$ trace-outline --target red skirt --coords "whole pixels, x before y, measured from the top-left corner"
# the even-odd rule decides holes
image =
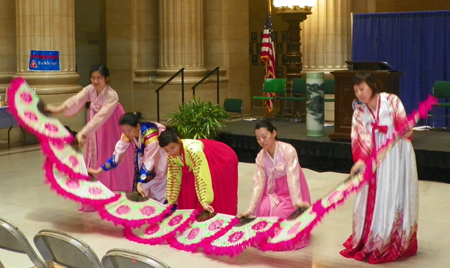
[[[214,212],[232,215],[236,215],[238,199],[237,195],[238,185],[238,159],[235,153],[230,147],[223,143],[217,141],[207,140],[200,140],[204,145],[204,152],[210,169],[212,184],[214,195],[213,203],[209,204],[214,208]],[[180,192],[178,198],[178,209],[197,209],[204,210],[198,200],[195,185],[195,178],[193,172],[183,168],[183,172]]]

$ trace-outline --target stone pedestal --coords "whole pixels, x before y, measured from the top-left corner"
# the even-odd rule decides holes
[[[306,135],[312,137],[319,137],[324,136],[324,73],[307,73],[306,78],[306,89],[307,93],[306,112],[306,126],[307,130]]]

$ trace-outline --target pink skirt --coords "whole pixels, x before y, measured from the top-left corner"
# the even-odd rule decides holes
[[[290,196],[289,189],[287,181],[287,175],[275,179],[275,187],[274,191],[280,201],[278,205],[273,207],[271,205],[271,201],[268,195],[264,194],[261,200],[259,207],[256,211],[256,216],[262,217],[265,216],[276,216],[285,219],[289,217],[297,208],[292,204],[292,200]],[[306,179],[300,166],[299,170],[300,188],[300,193],[303,201],[311,204],[309,189]],[[302,237],[295,245],[291,250],[297,250],[305,247],[310,244],[310,236],[309,234]],[[263,192],[266,193],[266,187]]]
[[[97,168],[104,164],[111,156],[114,152],[116,143],[121,138],[122,132],[119,125],[119,121],[121,117],[125,112],[120,103],[113,113],[108,119],[95,133],[96,155],[89,154],[90,150],[90,143],[87,143],[86,148],[86,163],[91,163],[90,158],[95,157],[97,161],[93,161],[97,166],[91,168]],[[122,191],[129,192],[133,190],[134,172],[134,164],[133,157],[134,153],[133,146],[131,146],[127,152],[125,157],[119,166],[107,172],[103,172],[96,177],[101,182],[112,191]]]
[[[237,196],[238,184],[238,159],[235,153],[230,147],[223,143],[217,141],[207,140],[201,140],[204,145],[204,152],[211,172],[212,186],[214,194],[214,200],[212,204],[209,204],[214,208],[214,212],[232,215],[236,215],[237,211],[238,195]],[[181,189],[178,198],[178,209],[203,209],[198,200],[195,188],[195,178],[193,172],[185,172],[184,170],[182,177]]]
[[[280,201],[278,205],[274,207],[271,206],[271,201],[268,195],[264,194],[261,200],[259,207],[256,211],[256,216],[262,217],[265,216],[276,216],[285,219],[291,215],[296,209],[292,203],[286,176],[274,179],[275,185],[274,192],[277,196]],[[299,170],[300,188],[300,192],[303,202],[311,203],[309,188],[305,177],[300,166]],[[263,192],[266,193],[266,187]]]

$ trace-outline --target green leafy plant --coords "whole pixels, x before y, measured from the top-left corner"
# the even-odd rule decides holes
[[[214,139],[218,134],[220,129],[225,126],[225,122],[231,119],[230,115],[220,105],[198,99],[193,98],[190,102],[180,105],[178,112],[169,114],[167,115],[169,124],[176,128],[178,132],[183,138],[194,139]]]

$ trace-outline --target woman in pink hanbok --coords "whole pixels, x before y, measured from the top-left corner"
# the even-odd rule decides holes
[[[344,244],[345,249],[340,252],[344,257],[360,260],[368,259],[369,263],[373,264],[393,261],[399,258],[412,256],[417,252],[418,202],[418,177],[414,150],[410,140],[413,131],[409,131],[394,145],[378,168],[372,179],[357,196],[354,210],[352,235]],[[407,119],[406,113],[401,101],[396,95],[385,93],[378,93],[376,82],[370,73],[358,73],[354,79],[354,88],[355,94],[362,104],[356,107],[353,116],[351,136],[353,156],[355,163],[351,169],[351,176],[365,169],[364,162],[394,134],[400,130]]]
[[[261,120],[255,127],[255,134],[257,141],[262,148],[256,158],[256,168],[253,178],[253,187],[250,204],[247,210],[239,215],[239,217],[250,217],[275,216],[286,219],[299,208],[304,208],[309,206],[311,202],[308,185],[302,169],[299,163],[297,152],[293,146],[287,143],[276,140],[277,136],[277,131],[273,124],[267,120]],[[310,237],[306,236],[296,245],[296,249],[302,248],[310,243]]]
[[[86,166],[95,168],[108,160],[110,154],[114,149],[116,141],[120,139],[122,133],[118,123],[121,116],[125,113],[117,94],[107,83],[109,78],[109,70],[103,65],[96,65],[91,68],[90,73],[91,84],[84,88],[77,94],[58,106],[47,105],[46,110],[53,113],[59,113],[63,112],[65,116],[73,116],[85,107],[86,102],[91,101],[87,117],[87,123],[78,133],[76,138],[81,148],[86,144],[86,154],[85,158]],[[131,191],[133,187],[133,177],[134,171],[132,158],[134,153],[130,149],[126,157],[130,160],[124,160],[124,164],[113,171],[100,174],[97,178],[100,181],[112,191]],[[81,211],[93,211],[91,207],[83,206]]]

